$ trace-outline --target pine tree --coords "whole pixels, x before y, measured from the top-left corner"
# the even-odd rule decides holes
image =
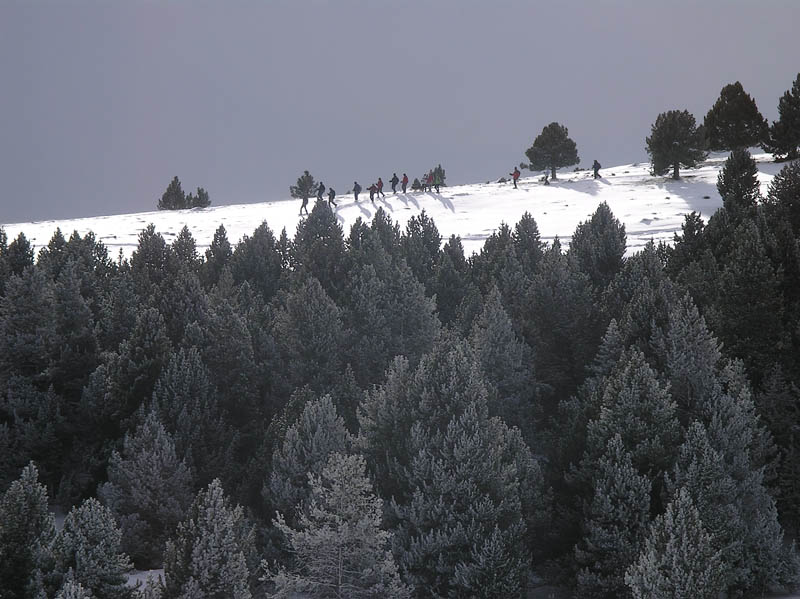
[[[81,292],[80,274],[76,263],[70,260],[62,269],[54,289],[55,332],[57,343],[52,354],[48,377],[57,391],[66,398],[73,406],[77,405],[82,390],[100,359],[93,315],[91,310]]]
[[[232,250],[224,225],[220,225],[215,232],[211,243],[205,253],[205,260],[202,266],[202,279],[207,289],[216,284],[223,269],[227,265],[231,258],[232,254]]]
[[[431,348],[440,326],[435,314],[435,302],[426,296],[424,288],[401,259],[399,263],[389,265],[385,273],[378,274],[372,265],[365,265],[351,282],[351,309],[345,315],[353,335],[353,342],[350,356],[358,381],[364,386],[376,383],[380,380],[391,359],[398,355],[405,355],[414,366],[423,354]]]
[[[30,268],[20,276],[11,276],[6,285],[5,296],[0,299],[0,388],[4,387],[11,376],[20,375],[28,377],[37,384],[47,386],[47,370],[52,356],[57,346],[57,337],[55,327],[55,308],[54,287],[44,271],[37,268]]]
[[[173,353],[155,385],[152,397],[152,404],[165,428],[174,440],[176,453],[179,459],[185,460],[192,472],[194,478],[200,486],[206,486],[215,478],[230,475],[235,440],[234,433],[224,419],[217,392],[210,379],[209,371],[203,363],[198,349],[193,347],[188,350],[180,349],[177,353]]]
[[[654,483],[654,494],[658,492],[663,474],[670,468],[679,441],[680,433],[675,404],[672,400],[667,389],[659,381],[657,375],[647,363],[643,354],[635,349],[623,353],[614,370],[605,382],[602,394],[599,415],[587,424],[587,454],[583,466],[590,474],[596,467],[596,461],[606,449],[609,440],[618,434],[631,457],[633,465],[640,474],[648,476]]]
[[[121,550],[121,532],[114,520],[112,513],[93,498],[84,501],[79,507],[75,507],[67,514],[62,528],[57,535],[51,550],[53,568],[49,573],[44,571],[45,588],[52,584],[54,590],[59,588],[64,581],[71,580],[80,584],[97,599],[130,599],[133,595],[133,590],[127,586],[127,573],[132,567],[129,557]]]
[[[200,265],[199,255],[198,254],[195,241],[188,227],[185,224],[171,245],[172,254],[184,265],[192,271],[196,273]]]
[[[524,273],[529,278],[533,277],[537,272],[543,258],[545,248],[545,244],[542,242],[538,226],[534,218],[527,210],[522,216],[515,226],[512,235],[516,255],[520,262]]]
[[[290,186],[290,191],[291,197],[299,199],[313,197],[316,192],[317,184],[308,170],[305,170],[303,174],[298,179],[296,185]]]
[[[68,419],[74,419],[75,415],[64,405],[64,400],[49,387],[46,391],[41,391],[26,377],[14,376],[8,382],[5,392],[0,395],[0,418],[6,426],[4,436],[8,450],[0,461],[0,488],[12,480],[27,461],[33,460],[38,464],[40,478],[44,484],[51,488],[56,488],[64,467],[64,455],[71,441],[70,436],[74,431]]]
[[[781,454],[781,458],[777,468],[773,491],[782,523],[789,530],[800,531],[800,430],[797,425],[800,420],[800,389],[790,381],[780,367],[775,366],[768,373],[756,398],[759,413],[763,418]]]
[[[31,245],[24,233],[20,232],[17,237],[10,243],[5,251],[6,261],[11,274],[21,276],[26,269],[34,265],[34,253]]]
[[[139,233],[137,248],[132,254],[130,260],[130,269],[136,285],[138,294],[143,297],[148,297],[153,287],[159,285],[168,274],[168,266],[171,254],[170,248],[160,233],[156,232],[155,227],[152,223]]]
[[[541,494],[543,483],[541,479],[522,482],[524,464],[530,464],[530,451],[523,442],[517,443],[510,439],[520,436],[518,429],[509,430],[501,420],[489,418],[484,395],[475,401],[471,401],[442,428],[428,427],[429,420],[420,420],[412,427],[411,442],[414,458],[409,472],[413,494],[408,504],[393,503],[399,523],[394,552],[406,577],[425,597],[470,596],[479,591],[483,596],[498,596],[502,590],[516,597],[522,593],[529,568],[529,560],[522,494],[523,484],[527,491],[537,488]],[[504,570],[492,572],[486,569],[487,549],[486,542],[493,534],[495,538],[493,565]]]
[[[185,197],[185,208],[205,208],[211,205],[211,201],[208,192],[204,189],[198,186],[197,191],[197,195],[190,193]]]
[[[412,216],[407,223],[405,233],[402,238],[403,254],[407,264],[418,280],[424,285],[428,295],[432,294],[434,274],[440,251],[441,237],[435,223],[423,210],[419,215]]]
[[[343,296],[348,266],[344,240],[344,234],[335,214],[330,210],[326,203],[317,202],[307,218],[298,223],[292,246],[292,266],[303,275],[315,277],[329,296],[335,301],[339,301]]]
[[[286,396],[294,389],[306,385],[319,394],[325,393],[335,382],[341,370],[342,344],[345,339],[340,310],[315,278],[308,278],[293,292],[288,294],[275,316],[274,333],[282,363],[280,375],[284,383]]]
[[[232,507],[218,480],[214,480],[206,489],[199,492],[185,518],[178,526],[175,536],[167,542],[164,566],[165,586],[164,599],[188,599],[192,597],[224,597],[232,599],[250,599],[252,595],[250,583],[254,558],[254,530],[246,523],[241,506]]]
[[[799,73],[790,90],[787,90],[779,100],[778,107],[779,117],[778,121],[774,121],[769,131],[769,140],[762,146],[765,151],[775,154],[777,159],[785,158],[789,160],[793,160],[799,157],[800,141],[800,75]]]
[[[745,360],[751,374],[765,371],[773,363],[776,344],[780,348],[784,343],[783,316],[784,308],[780,290],[780,281],[770,262],[756,224],[747,220],[737,228],[732,242],[733,247],[719,280],[720,301],[717,305],[717,312],[713,326],[730,355]]]
[[[467,279],[468,267],[460,239],[454,235],[445,243],[439,255],[433,276],[434,280],[431,287],[431,292],[436,298],[438,317],[443,325],[448,325],[454,321],[463,298],[467,295],[468,280]]]
[[[784,220],[788,222],[795,237],[800,233],[800,161],[795,161],[783,167],[779,173],[772,179],[764,203],[775,220]]]
[[[108,482],[103,484],[98,490],[99,497],[112,512],[119,523],[122,533],[122,548],[141,570],[160,566],[163,560],[164,544],[170,534],[175,528],[192,500],[190,473],[184,462],[177,457],[172,439],[165,430],[154,411],[150,411],[134,435],[126,434],[122,453],[113,452],[108,464]]]
[[[311,491],[311,503],[300,508],[298,529],[289,526],[280,513],[274,525],[285,535],[292,553],[296,556],[297,570],[291,571],[281,567],[274,569],[262,562],[265,573],[263,580],[273,581],[276,590],[268,596],[277,598],[294,597],[296,592],[308,597],[354,598],[383,597],[398,599],[411,597],[411,590],[401,582],[389,545],[391,534],[381,529],[382,499],[374,497],[363,457],[332,453],[318,476],[309,472],[308,478]]]
[[[576,260],[580,270],[588,275],[596,289],[603,290],[623,266],[626,247],[625,225],[615,218],[606,202],[602,202],[592,215],[590,220],[580,223],[573,234],[568,254],[570,258]]]
[[[679,418],[685,427],[693,420],[702,419],[708,408],[708,403],[713,396],[717,382],[717,375],[722,356],[721,345],[709,330],[702,315],[687,294],[672,307],[669,316],[669,329],[660,344],[666,374],[670,383],[671,394],[676,403]]]
[[[708,141],[708,145],[711,150],[740,150],[759,145],[767,139],[768,133],[768,123],[760,113],[753,98],[745,92],[740,82],[736,82],[723,87],[717,100],[705,117],[704,126]]]
[[[230,258],[230,268],[235,284],[239,285],[246,281],[250,284],[253,290],[260,293],[265,302],[269,302],[275,295],[280,287],[282,280],[282,270],[281,257],[278,251],[274,234],[265,221],[254,230],[252,237],[244,235]]]
[[[737,222],[745,218],[754,218],[756,207],[760,197],[760,184],[758,178],[758,170],[755,162],[747,150],[739,148],[732,151],[718,177],[717,186],[718,191],[723,201],[723,205]]]
[[[706,158],[704,135],[703,130],[696,127],[695,118],[687,111],[672,110],[665,113],[660,113],[651,128],[651,135],[646,138],[646,150],[651,157],[653,170],[656,175],[664,175],[671,167],[673,170],[672,179],[679,179],[679,169],[681,165],[691,168]]]
[[[164,318],[167,335],[174,347],[184,344],[184,338],[190,325],[195,324],[205,328],[209,317],[209,299],[200,282],[198,275],[182,263],[177,269],[173,276],[165,279],[158,288],[157,297],[153,299],[160,313]]]
[[[722,558],[712,545],[712,537],[705,529],[699,514],[687,490],[681,490],[673,502],[668,505],[665,513],[653,522],[643,550],[636,562],[626,571],[625,582],[630,588],[634,599],[717,599],[724,590]]]
[[[536,395],[536,384],[532,367],[533,357],[530,348],[518,338],[513,328],[512,323],[502,305],[499,291],[494,287],[485,302],[483,311],[474,324],[470,339],[486,380],[492,389],[492,397],[489,404],[490,414],[500,416],[507,424],[520,427],[526,435],[531,435],[537,407],[534,403]]]
[[[50,546],[56,534],[54,518],[49,508],[47,489],[38,481],[38,472],[36,466],[31,462],[23,470],[21,475],[0,497],[0,587],[3,599],[20,599],[27,598],[26,586],[33,573],[42,550]]]
[[[268,495],[274,508],[284,514],[284,520],[290,526],[296,526],[296,513],[308,507],[308,501],[311,496],[308,475],[320,476],[330,456],[335,453],[347,453],[351,448],[352,440],[343,420],[338,414],[330,396],[326,395],[320,399],[306,404],[299,419],[289,427],[280,447],[275,450],[272,459],[272,470],[268,485]]]
[[[158,202],[158,210],[170,210],[183,209],[187,207],[186,202],[186,196],[181,187],[181,184],[177,176],[175,176]]]
[[[524,153],[530,162],[529,170],[537,170],[551,169],[551,180],[556,180],[556,169],[576,164],[580,162],[575,142],[568,135],[568,129],[554,121],[543,128],[542,132],[535,138],[533,145]]]
[[[91,592],[83,587],[79,582],[68,580],[61,587],[55,597],[55,599],[93,599],[93,596]]]
[[[633,466],[630,453],[625,449],[621,436],[617,433],[609,440],[593,474],[593,495],[584,517],[584,535],[582,541],[575,549],[576,562],[582,567],[577,576],[577,594],[581,597],[628,597],[629,593],[624,583],[624,572],[638,557],[649,520],[651,482],[648,478],[639,474]]]

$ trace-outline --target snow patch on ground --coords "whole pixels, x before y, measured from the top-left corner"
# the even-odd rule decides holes
[[[357,204],[352,195],[340,194],[336,215],[346,234],[357,218],[370,222],[379,206],[403,229],[409,219],[423,211],[434,220],[444,242],[453,234],[460,237],[467,255],[480,251],[486,239],[503,223],[514,226],[527,211],[535,218],[543,240],[550,242],[557,236],[566,247],[577,225],[587,220],[601,202],[607,202],[614,215],[626,226],[629,255],[640,250],[650,240],[672,243],[674,233],[681,231],[685,214],[696,211],[706,220],[723,204],[716,188],[717,178],[728,154],[716,152],[695,169],[682,169],[680,181],[650,175],[650,164],[634,163],[600,170],[601,179],[593,179],[591,171],[563,171],[548,187],[541,183],[539,174],[521,179],[516,190],[511,183],[473,184],[442,188],[441,193],[419,192],[404,194],[389,194],[371,203],[368,194],[361,193]],[[201,254],[208,248],[218,227],[224,225],[230,242],[234,244],[265,221],[277,236],[284,227],[291,238],[301,218],[298,214],[300,201],[282,198],[261,203],[230,205],[178,211],[160,211],[2,225],[10,241],[22,231],[37,250],[47,244],[58,227],[67,238],[74,230],[83,235],[91,231],[108,249],[111,257],[130,256],[137,246],[139,233],[151,222],[169,243],[173,241],[184,225],[189,228]],[[755,154],[763,194],[782,165],[774,163],[770,154]]]

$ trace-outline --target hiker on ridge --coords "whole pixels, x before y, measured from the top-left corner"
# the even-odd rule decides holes
[[[399,178],[397,177],[396,173],[393,173],[393,175],[391,179],[390,178],[390,183],[392,188],[392,192],[395,194],[397,193],[396,188],[397,183],[399,182]]]
[[[511,176],[513,181],[514,189],[517,189],[517,182],[520,177],[521,174],[518,168],[515,165],[513,173],[510,173]]]
[[[356,204],[358,201],[358,194],[361,192],[362,188],[357,182],[358,181],[354,181],[354,185],[353,190]]]
[[[320,181],[317,192],[317,199],[321,201],[323,200],[323,195],[326,189],[323,183]]]
[[[596,179],[600,178],[599,171],[601,167],[600,163],[595,159],[593,163],[592,168],[594,172],[594,179]]]
[[[368,189],[370,193],[370,201],[374,203],[374,201],[375,195],[378,190],[378,188],[375,183],[372,183]]]
[[[408,178],[405,172],[403,176],[401,183],[402,187],[402,193],[405,195],[408,182]]]
[[[329,187],[328,196],[329,205],[336,206],[337,206],[336,202],[334,200],[336,193],[334,189]]]
[[[377,183],[377,191],[376,195],[381,195],[382,197],[386,197],[383,191],[383,182],[381,178],[382,177],[379,177]]]

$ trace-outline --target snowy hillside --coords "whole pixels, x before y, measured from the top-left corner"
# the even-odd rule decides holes
[[[546,187],[534,176],[520,179],[518,191],[509,183],[490,183],[443,187],[440,194],[421,192],[393,195],[391,191],[371,205],[367,191],[361,193],[358,204],[339,189],[337,216],[346,233],[358,217],[370,222],[378,206],[382,208],[403,228],[410,217],[424,211],[433,218],[444,240],[453,234],[460,236],[467,255],[479,251],[485,240],[503,222],[514,225],[527,210],[535,217],[543,240],[549,242],[557,236],[567,244],[577,224],[587,219],[604,200],[626,228],[629,254],[638,250],[651,239],[671,242],[686,213],[697,210],[706,221],[722,203],[716,188],[717,176],[728,154],[712,154],[700,168],[681,170],[682,180],[650,176],[648,162],[601,169],[601,179],[593,180],[591,171],[559,172],[557,181]],[[220,224],[225,226],[229,240],[233,243],[252,232],[264,220],[277,235],[285,227],[291,239],[297,226],[300,201],[283,198],[277,201],[212,207],[205,209],[174,211],[159,211],[76,219],[2,224],[10,241],[23,231],[35,249],[46,245],[58,226],[66,237],[75,230],[82,235],[91,231],[108,247],[110,256],[116,258],[120,249],[127,257],[136,249],[138,234],[151,222],[169,243],[187,224],[202,255]],[[773,163],[771,154],[756,154],[763,193],[782,165]],[[365,188],[370,182],[361,181]]]

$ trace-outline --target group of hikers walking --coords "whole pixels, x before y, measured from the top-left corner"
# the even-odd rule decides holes
[[[413,189],[431,192],[434,188],[436,193],[440,193],[440,187],[443,183],[444,172],[440,165],[423,176],[421,181],[415,180]],[[397,184],[401,185],[401,193],[406,194],[409,180],[407,174],[403,173],[402,179],[398,178],[396,171],[389,181],[393,193],[397,194]],[[370,195],[370,201],[374,203],[376,197],[386,197],[383,191],[384,183],[380,176],[376,183],[371,184],[367,189]],[[517,183],[521,175],[520,169],[515,166],[513,172],[509,174],[513,183],[514,189],[518,189]],[[331,207],[337,207],[335,200],[336,193],[333,188],[328,188],[328,202]],[[358,202],[362,187],[358,182],[354,180],[353,189],[355,202]],[[317,200],[322,201],[326,188],[323,182],[319,182],[317,189]],[[600,178],[599,171],[602,165],[595,159],[592,166],[594,179]],[[308,196],[304,194],[300,211],[301,216],[305,210],[307,215]],[[550,185],[546,172],[542,180],[545,185]]]

